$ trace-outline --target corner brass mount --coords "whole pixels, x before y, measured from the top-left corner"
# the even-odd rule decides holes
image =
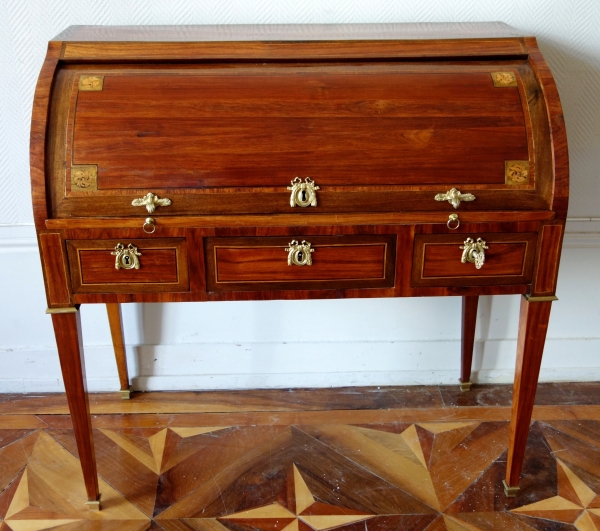
[[[504,488],[504,493],[506,497],[516,497],[518,492],[521,488],[517,486],[513,487],[511,487],[506,483],[506,479],[502,481]]]

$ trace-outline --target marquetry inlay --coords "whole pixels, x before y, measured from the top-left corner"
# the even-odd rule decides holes
[[[491,75],[495,87],[516,87],[517,83],[516,76],[511,72],[492,72]]]
[[[79,80],[78,89],[81,91],[99,91],[103,90],[103,84],[104,76],[82,76]]]
[[[71,168],[71,191],[97,191],[97,165],[73,165]]]
[[[525,185],[530,183],[530,165],[528,161],[509,160],[505,162],[505,183],[509,185]]]

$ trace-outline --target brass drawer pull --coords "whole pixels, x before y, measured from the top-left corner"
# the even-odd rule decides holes
[[[310,243],[304,240],[300,243],[294,239],[285,250],[288,254],[288,266],[294,265],[301,266],[305,265],[312,266],[312,258],[311,253],[315,252],[311,247]]]
[[[460,220],[458,214],[454,213],[453,213],[449,215],[449,220],[448,218],[447,225],[448,229],[453,230],[457,230],[460,225]]]
[[[172,203],[170,199],[166,198],[159,199],[154,193],[149,192],[147,195],[142,198],[134,199],[131,204],[134,206],[145,206],[148,212],[149,213],[153,213],[157,206],[168,206]]]
[[[126,247],[121,243],[119,243],[115,246],[115,250],[111,254],[116,256],[115,261],[115,268],[118,270],[122,268],[125,269],[140,269],[141,265],[138,258],[141,254],[136,247],[130,244]]]
[[[320,187],[315,185],[314,181],[310,177],[306,177],[304,183],[302,182],[300,177],[296,177],[286,189],[291,192],[290,201],[290,207],[301,206],[299,207],[317,206],[317,200],[316,191],[320,189]]]
[[[464,243],[464,245],[459,248],[463,250],[461,261],[463,263],[469,262],[475,264],[476,269],[481,269],[485,261],[485,254],[484,250],[488,249],[486,241],[479,238],[475,241],[471,238],[467,238]]]
[[[144,232],[148,234],[152,234],[156,231],[156,227],[154,218],[150,217],[149,217],[147,218],[146,218],[142,228],[143,228]]]
[[[461,201],[465,201],[468,202],[473,201],[477,198],[473,194],[469,193],[464,194],[459,191],[455,187],[444,193],[436,194],[435,199],[437,201],[448,201],[455,209],[459,206]]]

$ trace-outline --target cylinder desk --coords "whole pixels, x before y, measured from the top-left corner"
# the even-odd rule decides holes
[[[120,303],[367,297],[460,296],[463,302],[461,388],[469,389],[477,302],[480,295],[522,294],[505,494],[516,496],[550,312],[555,291],[568,199],[568,158],[564,122],[556,85],[535,40],[501,23],[437,24],[130,27],[72,26],[51,41],[36,88],[31,133],[31,170],[33,207],[48,301],[90,506],[99,510],[100,499],[85,379],[79,312],[80,304],[107,303],[124,396],[129,390],[120,321]]]

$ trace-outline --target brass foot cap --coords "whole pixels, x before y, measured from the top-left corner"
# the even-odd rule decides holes
[[[131,392],[132,394],[131,385],[128,389],[124,390],[120,390],[119,392],[123,400],[127,400],[131,399]]]
[[[506,480],[502,481],[504,488],[504,493],[506,497],[516,497],[518,492],[521,488],[517,486],[513,487],[509,486],[506,482]]]
[[[100,511],[101,505],[100,507],[101,497],[101,493],[96,501],[88,501],[87,500],[86,505],[89,511]]]
[[[461,381],[463,380],[459,379],[460,386],[460,390],[463,392],[464,392],[470,391],[471,385],[472,387],[472,382],[463,382]]]

